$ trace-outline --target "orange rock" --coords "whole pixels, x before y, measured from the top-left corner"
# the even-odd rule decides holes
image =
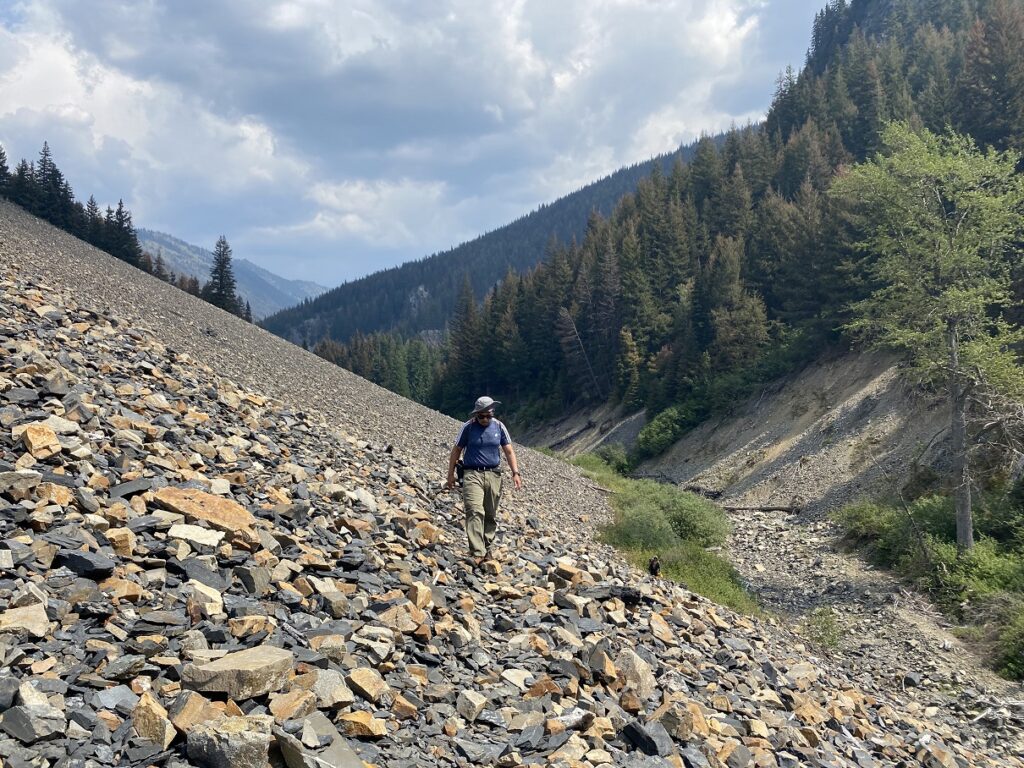
[[[117,554],[122,557],[130,557],[134,550],[137,539],[136,534],[128,528],[120,527],[108,529],[105,534],[112,547]]]
[[[562,695],[562,690],[551,678],[546,676],[532,685],[524,695],[524,699],[540,698],[548,694]]]
[[[99,584],[100,589],[113,597],[126,600],[130,602],[136,602],[142,599],[145,593],[142,587],[138,583],[123,579],[112,577],[107,579]]]
[[[52,483],[41,483],[37,486],[36,495],[39,500],[65,507],[69,506],[72,502],[73,498],[73,494],[72,490],[64,486]]]
[[[358,710],[341,716],[339,722],[345,734],[352,737],[376,739],[388,735],[385,721],[374,717],[368,711]]]
[[[213,703],[200,694],[194,691],[184,691],[175,700],[170,712],[170,721],[178,729],[186,733],[196,725],[224,717],[224,712],[214,707]]]
[[[133,725],[140,738],[158,745],[163,749],[167,748],[175,738],[177,732],[167,716],[167,711],[150,692],[144,692],[141,697],[133,713]]]
[[[317,709],[316,697],[312,692],[300,689],[272,696],[268,708],[279,724],[291,719],[301,718],[310,714]]]
[[[632,689],[630,689],[623,692],[619,700],[619,704],[624,710],[633,714],[640,712],[643,708],[643,703]]]
[[[410,702],[401,695],[396,695],[394,703],[392,707],[392,713],[399,719],[413,719],[417,717],[418,713],[418,709]]]
[[[53,429],[43,423],[35,423],[27,426],[21,434],[21,439],[28,452],[37,460],[44,460],[60,453],[61,447],[56,434]]]
[[[159,490],[152,497],[159,506],[193,519],[206,521],[214,528],[231,533],[242,534],[242,539],[250,541],[258,541],[253,528],[257,520],[251,513],[235,501],[194,489],[186,489],[167,487]]]
[[[420,582],[416,582],[410,586],[406,596],[410,602],[418,608],[423,609],[427,608],[432,604],[433,600],[432,592],[428,586]]]

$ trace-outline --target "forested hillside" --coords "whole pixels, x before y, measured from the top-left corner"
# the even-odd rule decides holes
[[[713,410],[730,405],[759,382],[789,370],[840,339],[852,305],[872,291],[871,256],[856,246],[864,240],[863,223],[851,217],[830,189],[837,172],[871,156],[880,145],[883,126],[891,120],[941,133],[951,127],[1000,150],[1024,147],[1024,8],[1007,0],[899,0],[887,3],[835,0],[816,16],[805,67],[782,74],[764,125],[730,132],[723,142],[700,140],[689,163],[676,162],[667,173],[656,168],[606,216],[593,215],[580,242],[552,247],[546,262],[521,275],[510,271],[478,305],[473,284],[462,274],[449,280],[465,280],[440,363],[433,367],[427,401],[451,413],[460,413],[476,394],[487,392],[512,404],[524,417],[538,417],[598,401],[619,401],[654,415],[638,446],[640,456],[656,454]],[[421,342],[378,337],[360,340],[363,349],[377,349],[383,360],[364,354],[356,361],[343,344],[321,344],[320,353],[403,393],[413,394],[406,350]],[[1022,277],[1018,259],[1014,288],[1021,296]],[[422,378],[425,363],[419,355],[413,375]]]
[[[478,300],[508,271],[524,272],[542,261],[551,242],[567,243],[583,236],[591,211],[609,215],[622,196],[635,190],[639,180],[650,174],[653,168],[669,169],[677,159],[689,157],[693,147],[682,147],[677,151],[620,170],[500,228],[446,251],[348,282],[320,296],[266,318],[261,324],[273,333],[310,347],[326,337],[345,342],[358,333],[391,332],[408,336],[426,330],[442,330],[455,308],[464,276],[468,277]]]

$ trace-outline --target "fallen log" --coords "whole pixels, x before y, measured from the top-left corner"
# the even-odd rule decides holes
[[[799,506],[723,506],[723,509],[730,512],[739,511],[779,512],[784,512],[794,514],[800,513],[801,509]]]

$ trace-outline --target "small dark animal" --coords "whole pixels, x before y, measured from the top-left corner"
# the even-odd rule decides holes
[[[656,577],[660,576],[661,570],[661,564],[658,556],[654,556],[650,558],[648,565],[648,571],[650,575]]]

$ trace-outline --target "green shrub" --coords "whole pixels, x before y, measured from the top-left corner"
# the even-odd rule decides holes
[[[759,608],[756,602],[743,587],[738,574],[727,560],[692,541],[685,541],[670,549],[659,552],[663,575],[686,585],[688,589],[719,603],[748,614],[757,613]],[[640,565],[647,564],[645,559]]]
[[[1009,495],[991,493],[983,496],[975,508],[976,542],[970,551],[961,555],[956,548],[955,513],[953,500],[940,496],[923,497],[906,506],[864,502],[848,506],[835,515],[848,542],[861,546],[873,561],[892,568],[911,579],[928,592],[946,613],[971,625],[963,633],[981,638],[982,649],[990,655],[994,666],[1009,677],[1024,678],[1024,550],[1020,537],[1020,511]]]
[[[611,503],[615,511],[615,521],[602,530],[601,536],[604,541],[623,550],[636,567],[645,568],[651,555],[658,555],[662,564],[662,575],[685,584],[690,590],[742,612],[756,612],[757,604],[744,589],[737,574],[729,562],[706,548],[723,542],[730,529],[725,514],[709,501],[671,486],[648,480],[633,480],[617,474],[605,460],[593,453],[572,459],[591,479],[612,491]]]
[[[998,669],[1000,673],[1013,679],[1024,679],[1024,606],[1020,606],[1013,617],[1009,618],[1002,630],[999,637],[999,650]]]
[[[602,444],[595,452],[597,456],[603,460],[606,464],[616,472],[625,475],[630,469],[630,465],[626,450],[621,443]]]
[[[1024,550],[1024,499],[1019,498],[1017,494],[1024,493],[1015,485],[1005,492],[994,491],[984,495],[983,502],[975,509],[974,519],[976,530],[1016,549]]]
[[[655,552],[674,546],[680,542],[670,523],[659,511],[650,509],[631,509],[618,512],[615,521],[604,529],[602,536],[606,542],[623,549],[636,549]]]
[[[656,416],[641,429],[633,449],[633,459],[634,463],[660,455],[682,436],[692,419],[692,411],[685,407],[677,405],[666,409]]]
[[[805,620],[805,630],[812,643],[831,649],[837,649],[842,635],[842,631],[836,619],[833,609],[829,606],[821,606],[810,613]]]
[[[663,486],[664,491],[661,506],[675,533],[681,538],[695,541],[705,546],[713,546],[723,544],[730,531],[730,526],[728,520],[720,509],[707,499],[691,493],[681,493],[674,489],[667,489]]]

